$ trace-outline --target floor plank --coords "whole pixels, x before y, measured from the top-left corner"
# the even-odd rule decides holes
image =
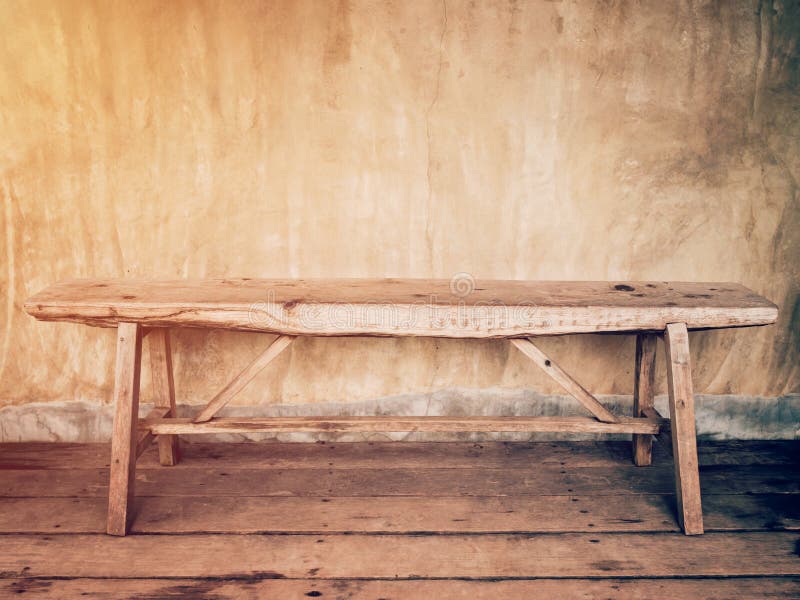
[[[159,467],[155,445],[139,462],[134,535],[119,540],[103,535],[108,481],[108,445],[0,444],[0,597],[85,598],[372,598],[651,598],[656,597],[729,599],[800,597],[800,445],[795,442],[701,443],[699,448],[707,535],[689,539],[677,532],[671,459],[663,446],[654,447],[654,467],[633,467],[628,442],[509,443],[380,443],[366,444],[186,444],[186,459],[176,467]]]
[[[603,466],[614,467],[627,466],[631,461],[630,443],[619,441],[600,441],[596,442],[479,443],[461,442],[424,443],[420,442],[322,443],[184,443],[184,460],[174,469],[217,468],[223,463],[227,469],[246,468],[272,469],[305,468],[382,468],[388,464],[395,468],[436,468],[445,464],[450,468],[526,468],[538,465],[557,465],[568,464],[573,467]],[[0,447],[0,470],[96,468],[108,467],[110,452],[109,444],[2,443]],[[698,446],[700,466],[723,465],[779,465],[800,464],[800,441],[733,441],[719,442],[705,441]],[[153,446],[139,458],[138,466],[146,468],[158,466],[157,449]],[[657,443],[654,447],[654,464],[671,463],[670,449]]]
[[[576,467],[551,465],[519,469],[454,469],[450,468],[422,469],[383,468],[379,469],[228,469],[178,469],[158,467],[137,469],[136,488],[140,496],[334,496],[462,496],[584,495],[609,496],[639,494],[674,494],[672,466],[628,467]],[[59,496],[106,497],[108,492],[108,469],[75,469],[71,470],[0,470],[0,497],[42,497]],[[701,468],[701,484],[703,493],[741,494],[746,493],[800,493],[800,476],[792,469],[781,466],[709,466]]]
[[[0,582],[0,595],[29,598],[107,600],[117,600],[121,598],[204,600],[259,600],[265,598],[292,599],[320,598],[324,600],[398,600],[418,598],[445,598],[471,600],[529,600],[533,598],[557,598],[565,600],[651,600],[655,598],[721,600],[763,600],[800,597],[800,578],[741,578],[731,579],[709,578],[705,579],[605,579],[467,581],[463,580],[318,580],[255,579],[235,580],[193,579],[149,579],[145,580],[95,579],[56,580],[50,579],[12,579]]]
[[[734,533],[714,533],[688,538],[681,534],[608,534],[602,537],[591,534],[516,535],[441,535],[419,536],[385,535],[136,535],[118,538],[102,535],[58,535],[54,536],[4,535],[0,571],[7,577],[72,577],[153,578],[169,577],[342,578],[533,578],[767,576],[799,575],[798,534],[783,532]]]
[[[381,533],[422,533],[613,532],[678,531],[673,497],[660,495],[631,495],[622,502],[609,502],[605,496],[429,497],[137,497],[133,533]],[[105,498],[0,498],[0,533],[103,533],[107,504]],[[800,494],[728,495],[710,494],[702,498],[707,531],[718,531],[800,529]]]

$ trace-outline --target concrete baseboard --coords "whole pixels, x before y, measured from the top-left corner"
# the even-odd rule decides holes
[[[454,389],[426,394],[406,394],[362,402],[229,407],[222,413],[229,416],[374,415],[466,415],[487,416],[578,415],[585,414],[575,400],[568,396],[544,395],[530,391],[501,389],[471,390]],[[701,394],[696,396],[696,416],[698,435],[706,439],[800,439],[800,394],[769,398]],[[0,442],[42,441],[63,442],[104,442],[110,439],[113,416],[112,406],[84,401],[33,403],[0,409]],[[186,436],[187,441],[257,441],[266,440],[299,441],[434,440],[510,440],[517,441],[566,439],[628,439],[625,435],[609,436],[590,434],[491,434],[473,433],[451,434],[419,433],[373,434],[292,433],[288,434],[226,434],[211,436]],[[631,396],[600,396],[603,403],[619,414],[631,414]],[[663,416],[668,414],[667,397],[657,397],[656,406]],[[198,406],[181,405],[178,410],[182,417],[197,413]],[[145,415],[151,406],[141,405],[141,414]]]

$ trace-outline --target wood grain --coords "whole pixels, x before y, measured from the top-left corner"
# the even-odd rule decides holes
[[[688,332],[684,323],[668,324],[665,335],[665,343],[670,411],[670,422],[672,439],[678,510],[679,519],[687,535],[703,534],[703,521],[696,442],[694,399],[692,383]]]
[[[0,555],[0,571],[8,577],[168,577],[377,578],[480,578],[513,577],[534,578],[724,576],[734,573],[740,576],[796,575],[800,570],[795,548],[798,534],[778,532],[711,533],[690,540],[681,535],[621,534],[598,538],[595,534],[465,535],[400,536],[396,535],[194,535],[130,536],[120,539],[99,535],[66,535],[51,536],[3,535],[3,551]]]
[[[669,322],[684,322],[691,328],[735,327],[770,324],[777,319],[777,306],[743,286],[732,283],[637,282],[478,281],[469,294],[456,293],[449,280],[421,279],[350,279],[286,280],[272,279],[160,280],[95,279],[63,281],[38,293],[25,303],[25,311],[39,319],[77,322],[100,326],[113,326],[122,321],[138,322],[153,327],[189,326],[260,331],[291,335],[340,336],[344,335],[419,336],[465,338],[497,338],[555,334],[652,330],[663,330]]]
[[[572,442],[448,442],[436,443],[407,441],[402,443],[381,441],[357,443],[299,443],[261,442],[257,443],[197,442],[190,439],[182,448],[186,460],[175,467],[179,470],[204,469],[224,467],[229,470],[243,469],[291,469],[304,468],[335,469],[382,468],[387,467],[405,469],[434,468],[446,465],[448,469],[529,468],[533,464],[549,467],[621,467],[630,453],[630,442],[611,440]],[[23,443],[0,443],[0,471],[95,469],[109,466],[108,444],[92,444],[27,442]],[[787,471],[797,470],[800,460],[800,440],[737,440],[719,441],[703,440],[697,449],[700,467],[749,466],[785,466]],[[158,451],[151,447],[138,459],[137,468],[152,469],[158,466]],[[672,450],[654,443],[653,452],[656,465],[669,464]]]
[[[478,600],[528,600],[535,598],[630,600],[649,600],[653,598],[720,600],[763,600],[767,598],[800,598],[800,579],[779,577],[691,579],[672,578],[648,579],[613,578],[605,579],[547,579],[437,580],[411,579],[400,580],[340,579],[283,579],[250,577],[239,579],[93,579],[89,578],[59,579],[12,578],[0,582],[0,593],[12,597],[65,599],[74,597],[91,600],[117,600],[121,597],[157,599],[163,598],[231,600],[258,600],[264,598],[305,598],[312,597],[363,600],[373,600],[377,598],[460,598]]]
[[[148,337],[149,350],[150,354],[151,378],[155,407],[166,409],[166,413],[161,417],[177,417],[176,409],[175,390],[169,329],[153,329]],[[180,460],[179,438],[175,435],[162,435],[157,438],[161,466],[174,466]]]
[[[739,598],[796,597],[800,589],[796,539],[800,523],[797,443],[711,443],[701,445],[706,536],[684,538],[675,519],[672,472],[667,460],[645,470],[619,460],[629,453],[628,443],[381,443],[352,444],[185,444],[188,458],[169,470],[160,467],[155,445],[144,454],[138,470],[139,497],[132,532],[147,534],[114,539],[101,534],[107,476],[105,445],[1,444],[0,488],[21,496],[0,498],[0,528],[4,551],[0,556],[0,596],[56,598],[111,598],[414,597],[598,597],[619,599],[665,597]]]
[[[108,508],[107,531],[113,535],[124,535],[131,516],[130,511],[134,496],[135,473],[138,438],[137,433],[142,336],[142,327],[134,323],[120,323],[118,329],[114,397],[116,409],[112,433],[110,477],[108,495]]]
[[[492,432],[563,432],[594,433],[659,433],[660,422],[644,418],[619,417],[615,423],[604,423],[589,417],[456,417],[434,416],[413,417],[393,416],[361,416],[357,417],[281,417],[247,418],[223,417],[204,422],[195,422],[191,419],[149,419],[140,421],[139,428],[151,430],[155,434],[183,434],[279,432]]]
[[[601,404],[597,399],[543,352],[530,340],[511,339],[511,343],[579,402],[599,420],[606,423],[619,423],[618,418]]]
[[[137,515],[130,528],[131,534],[250,533],[442,533],[681,532],[674,515],[674,496],[665,494],[628,494],[623,501],[610,501],[607,496],[581,495],[477,496],[351,496],[347,497],[207,496],[200,487],[194,496],[138,496]],[[106,506],[103,498],[65,497],[0,498],[0,533],[102,533]],[[707,494],[704,498],[706,531],[771,530],[800,530],[800,494],[783,493],[779,494]]]
[[[634,417],[647,417],[646,411],[654,407],[654,382],[657,336],[653,334],[638,334],[636,340],[634,379],[633,412]],[[645,466],[652,464],[652,448],[653,436],[645,434],[633,434],[632,445],[634,465]]]
[[[628,468],[608,467],[568,468],[558,465],[518,468],[474,469],[454,468],[351,468],[238,469],[221,464],[215,468],[167,469],[158,466],[148,469],[138,468],[137,488],[141,496],[193,496],[201,493],[207,496],[412,496],[433,497],[437,496],[594,495],[600,497],[624,497],[633,494],[652,494],[671,495],[675,493],[673,467],[668,463],[644,469],[637,468],[628,462]],[[60,496],[83,497],[106,497],[109,472],[105,469],[75,469],[71,470],[14,470],[0,473],[0,497]],[[730,494],[755,493],[800,493],[800,479],[784,466],[727,466],[704,469],[701,482],[703,491]]]

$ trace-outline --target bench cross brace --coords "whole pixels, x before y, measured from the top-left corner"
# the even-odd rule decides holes
[[[280,335],[270,345],[217,394],[208,404],[194,419],[195,423],[207,422],[225,406],[259,373],[296,339],[294,336]]]
[[[602,405],[596,398],[546,355],[529,339],[512,339],[511,343],[530,359],[565,390],[577,400],[600,421],[607,423],[618,423],[617,417]]]

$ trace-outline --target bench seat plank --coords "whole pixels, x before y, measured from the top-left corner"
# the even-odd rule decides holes
[[[171,280],[95,279],[70,280],[56,284],[31,297],[24,306],[28,313],[40,320],[75,322],[98,326],[115,326],[122,322],[133,322],[152,327],[174,327],[183,326],[269,332],[290,335],[338,336],[347,335],[448,337],[457,338],[506,338],[556,334],[663,330],[671,322],[685,322],[689,329],[722,328],[771,324],[777,319],[777,306],[743,286],[733,283],[655,282],[469,281],[465,289],[445,279],[335,279],[299,280],[238,278],[232,279]]]

